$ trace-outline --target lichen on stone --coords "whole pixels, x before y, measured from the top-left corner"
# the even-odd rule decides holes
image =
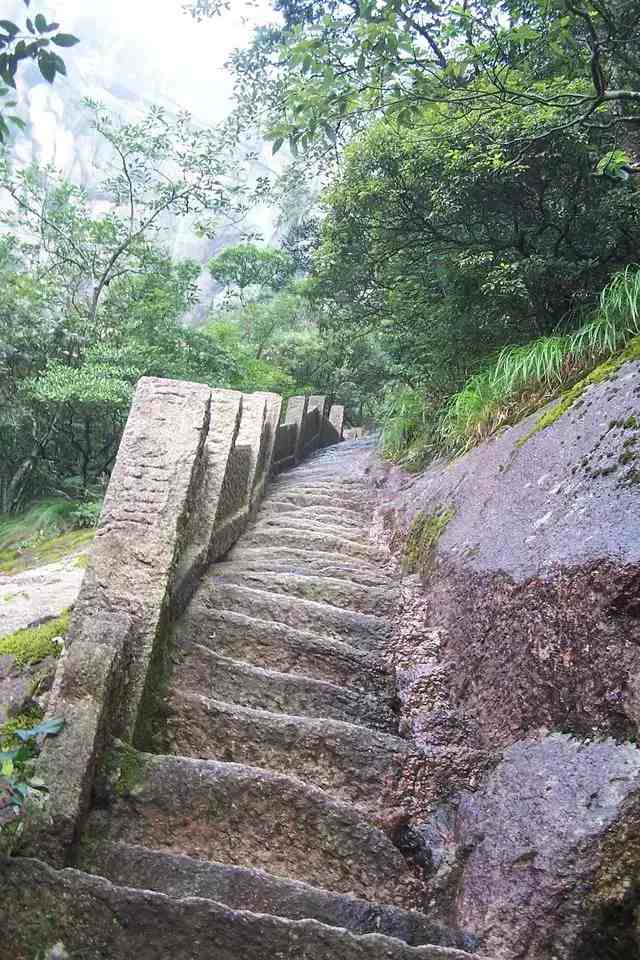
[[[434,550],[444,530],[456,513],[452,508],[440,508],[430,514],[419,512],[415,515],[411,524],[404,547],[402,561],[403,568],[406,572],[426,574],[432,565]]]
[[[67,609],[57,618],[39,626],[21,629],[7,636],[0,639],[0,655],[11,655],[18,666],[26,666],[38,663],[48,656],[58,657],[61,651],[60,645],[55,642],[55,638],[65,635],[68,630],[70,613]]]

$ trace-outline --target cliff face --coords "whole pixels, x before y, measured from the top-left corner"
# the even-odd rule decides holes
[[[636,931],[640,885],[640,753],[636,745],[640,715],[640,468],[640,362],[631,362],[585,392],[575,404],[542,430],[539,412],[450,464],[434,465],[420,477],[409,477],[397,469],[372,468],[380,493],[380,518],[406,570],[404,604],[392,650],[398,672],[404,729],[416,746],[389,802],[400,809],[400,838],[424,876],[427,894],[438,911],[488,954],[508,958],[628,958],[640,948]]]

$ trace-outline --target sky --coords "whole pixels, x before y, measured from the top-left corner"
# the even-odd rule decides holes
[[[33,14],[41,12],[60,22],[64,31],[80,36],[81,44],[64,52],[71,84],[81,83],[89,93],[100,86],[129,88],[146,99],[167,99],[192,112],[201,122],[210,123],[222,119],[228,109],[231,81],[223,66],[232,50],[248,41],[254,24],[272,19],[270,3],[266,0],[246,6],[243,0],[231,0],[231,10],[223,16],[199,23],[183,11],[183,0],[74,0],[32,0],[30,8]],[[22,0],[9,0],[7,7],[11,8],[5,15],[24,22],[26,9]]]

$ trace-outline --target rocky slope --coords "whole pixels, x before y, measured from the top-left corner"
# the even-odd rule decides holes
[[[588,389],[576,403],[543,430],[537,413],[452,463],[435,465],[419,477],[409,477],[396,468],[360,464],[379,489],[379,518],[405,568],[403,609],[390,650],[397,666],[401,707],[400,732],[413,738],[416,753],[406,762],[392,801],[413,839],[413,852],[437,917],[477,938],[481,950],[509,960],[593,960],[635,957],[640,949],[640,754],[637,743],[640,714],[640,486],[640,363],[633,362]]]

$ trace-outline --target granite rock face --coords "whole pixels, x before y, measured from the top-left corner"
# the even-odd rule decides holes
[[[625,960],[640,953],[635,913],[640,903],[640,844],[636,811],[640,698],[638,624],[640,609],[640,521],[636,462],[640,448],[640,363],[630,362],[611,379],[591,386],[577,403],[546,429],[536,431],[539,412],[449,464],[435,464],[417,478],[373,462],[363,468],[379,491],[379,519],[396,551],[418,575],[405,577],[402,612],[389,648],[398,673],[402,730],[415,744],[388,802],[402,810],[428,896],[442,916],[500,957],[522,960]]]
[[[457,871],[456,920],[465,930],[473,930],[482,951],[500,958],[550,957],[565,958],[634,956],[637,945],[632,929],[640,878],[640,752],[633,746],[607,741],[584,743],[559,733],[535,740],[520,741],[509,748],[480,791],[460,793],[448,841],[447,869],[453,877]],[[437,832],[437,823],[425,827],[429,840]]]

